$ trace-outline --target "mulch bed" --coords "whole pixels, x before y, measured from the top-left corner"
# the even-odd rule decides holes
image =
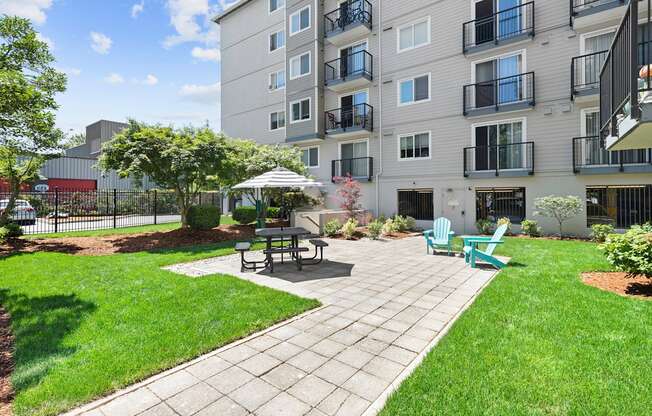
[[[206,231],[193,231],[182,229],[160,232],[153,232],[97,237],[67,237],[29,240],[23,239],[16,239],[4,245],[0,245],[0,256],[21,252],[32,252],[43,251],[82,255],[108,255],[118,253],[129,253],[209,244],[227,241],[250,239],[254,237],[254,227],[250,225],[222,225],[214,229]]]
[[[13,337],[10,326],[10,316],[5,310],[0,307],[0,416],[12,416],[12,410],[11,404],[13,397],[13,391],[10,378],[11,373],[14,367],[13,363],[12,354]]]
[[[384,239],[396,240],[423,235],[419,232],[408,231],[404,232],[397,232],[389,234],[384,234],[379,238]],[[354,235],[350,240],[355,241],[359,240],[363,238],[368,237],[368,232],[367,227],[358,227]],[[347,240],[342,234],[338,234],[329,238],[341,240]]]
[[[634,297],[640,299],[652,300],[652,280],[643,276],[628,277],[627,273],[621,272],[589,272],[581,274],[581,278],[584,283],[598,288],[603,290],[608,291],[624,296]]]

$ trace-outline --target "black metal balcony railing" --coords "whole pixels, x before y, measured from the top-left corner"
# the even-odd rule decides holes
[[[373,157],[360,157],[358,158],[354,158],[334,160],[332,162],[332,180],[335,181],[335,178],[340,177],[350,176],[357,179],[365,179],[368,181],[372,181],[373,175]]]
[[[500,176],[501,172],[516,171],[524,171],[530,175],[534,175],[534,142],[520,142],[518,143],[470,147],[465,148],[463,156],[464,160],[464,176],[467,177],[474,173],[483,173],[490,172],[495,174],[495,176]]]
[[[573,146],[572,150],[573,160],[573,171],[577,173],[584,168],[613,167],[617,167],[621,171],[625,171],[625,166],[632,165],[643,165],[652,164],[652,149],[631,150],[619,151],[607,151],[604,147],[599,135],[582,137],[573,138]]]
[[[639,103],[642,99],[649,102],[649,91],[652,91],[652,66],[647,64],[652,63],[652,47],[649,34],[652,23],[652,15],[648,13],[644,27],[639,29],[639,1],[631,1],[628,6],[624,16],[617,30],[600,74],[600,112],[601,134],[602,138],[609,136],[618,136],[618,125],[625,117],[630,117],[635,120],[640,120],[641,110]]]
[[[606,7],[611,6],[616,7],[624,4],[626,0],[570,0],[570,6],[571,16],[575,16],[583,12],[593,9],[597,7]]]
[[[572,59],[571,68],[571,98],[581,93],[599,89],[600,83],[600,71],[607,57],[608,51],[601,51],[575,57]]]
[[[503,10],[486,17],[476,19],[463,24],[463,50],[465,52],[474,47],[490,43],[496,44],[521,35],[525,35],[534,36],[535,28],[535,9],[533,1],[518,6]]]
[[[324,25],[325,37],[332,33],[346,30],[347,26],[350,26],[354,24],[363,24],[367,26],[371,29],[372,25],[372,6],[370,2],[366,0],[355,0],[343,3],[340,6],[340,7],[324,15]]]
[[[326,131],[343,131],[356,129],[373,130],[373,107],[368,104],[364,103],[326,111],[325,114],[325,121]]]
[[[470,111],[494,106],[497,111],[500,106],[519,103],[525,103],[531,106],[535,106],[535,81],[534,72],[526,73],[463,86],[463,111],[465,116]]]
[[[373,77],[373,57],[368,51],[360,51],[348,55],[325,63],[325,80],[326,84],[335,81],[343,81],[350,77],[363,76],[371,80]]]

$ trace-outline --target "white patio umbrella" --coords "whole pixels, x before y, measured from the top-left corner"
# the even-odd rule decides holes
[[[251,189],[260,190],[272,188],[295,188],[318,187],[324,187],[322,183],[298,174],[283,167],[277,167],[270,171],[241,183],[234,186],[233,189]],[[260,208],[258,200],[256,204],[257,213],[260,214]],[[257,225],[264,226],[264,222]]]

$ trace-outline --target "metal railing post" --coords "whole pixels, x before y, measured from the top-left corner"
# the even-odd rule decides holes
[[[157,191],[156,189],[153,191],[154,195],[154,203],[153,208],[154,214],[153,212],[154,218],[154,225],[158,224],[157,223]]]
[[[496,145],[495,147],[497,151],[496,154],[495,176],[498,177],[499,175],[499,170],[500,152],[500,145]]]
[[[117,191],[115,187],[113,190],[113,227],[114,229],[117,228]]]
[[[57,186],[55,189],[55,228],[54,232],[57,233],[58,231],[59,208],[59,190]]]

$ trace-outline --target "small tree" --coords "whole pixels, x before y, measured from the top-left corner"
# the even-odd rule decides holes
[[[145,176],[149,176],[154,182],[163,187],[174,190],[179,208],[183,228],[188,227],[187,212],[200,191],[207,188],[211,183],[210,176],[219,177],[222,173],[222,162],[225,156],[225,138],[206,128],[198,129],[188,128],[176,130],[171,127],[164,127],[157,125],[148,125],[131,120],[128,127],[103,146],[99,165],[105,170],[115,170],[122,177],[133,177],[138,183]]]
[[[340,208],[347,211],[347,217],[350,219],[356,219],[357,213],[362,207],[359,201],[362,196],[361,188],[359,182],[354,179],[349,175],[342,177],[336,177],[334,182],[338,185],[337,194],[340,200]]]
[[[578,215],[582,212],[582,200],[576,196],[557,196],[552,195],[544,197],[538,198],[535,201],[535,206],[537,210],[534,214],[538,216],[553,218],[559,223],[559,231],[560,237],[563,237],[563,224],[565,221]]]
[[[55,98],[56,94],[65,91],[66,76],[53,68],[54,58],[48,49],[47,44],[39,39],[29,20],[16,17],[0,16],[0,176],[8,182],[10,190],[7,207],[0,215],[0,226],[7,223],[20,191],[21,184],[37,178],[38,172],[46,158],[60,154],[61,150],[60,143],[63,133],[55,127],[55,112],[58,108]]]

